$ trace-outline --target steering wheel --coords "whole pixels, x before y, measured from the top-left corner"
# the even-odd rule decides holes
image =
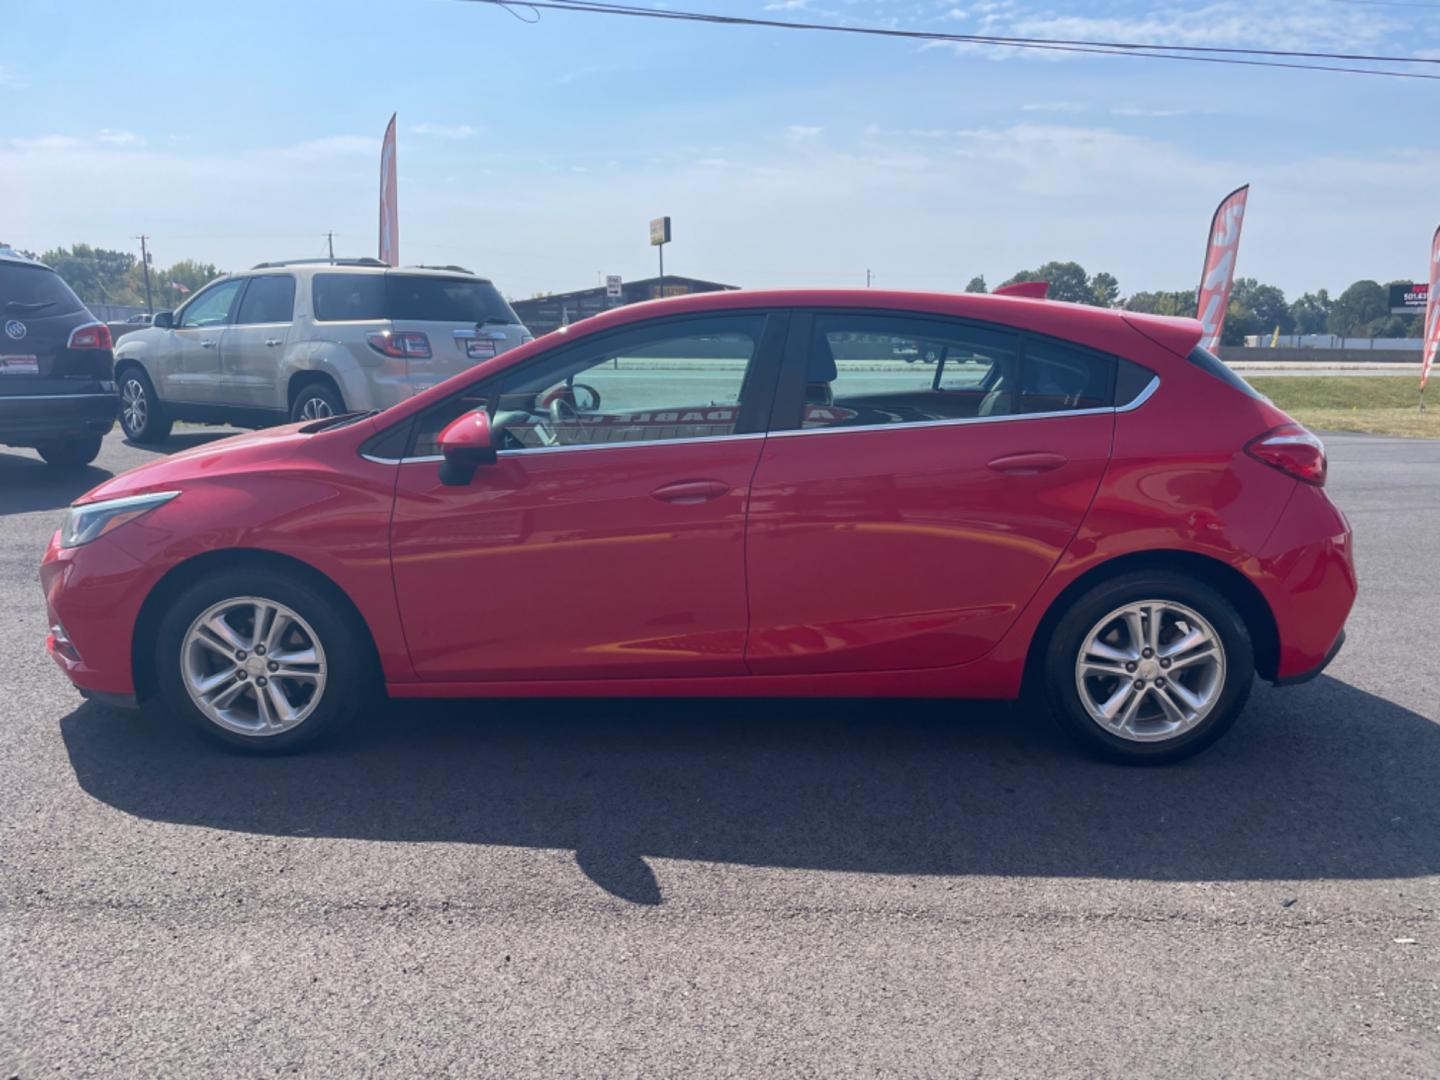
[[[562,394],[557,394],[551,398],[548,408],[552,422],[557,425],[572,424],[578,422],[581,413],[568,397]]]

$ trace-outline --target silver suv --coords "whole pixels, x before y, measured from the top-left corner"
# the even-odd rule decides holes
[[[459,267],[391,268],[373,259],[265,263],[207,284],[176,311],[156,313],[151,327],[126,334],[115,347],[115,381],[119,385],[121,425],[128,438],[141,443],[165,440],[176,420],[258,427],[391,406],[456,373],[532,339],[494,284]]]

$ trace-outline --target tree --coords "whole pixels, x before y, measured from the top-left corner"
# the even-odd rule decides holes
[[[53,268],[71,287],[84,303],[143,304],[143,290],[137,295],[131,286],[130,271],[138,265],[135,255],[127,252],[96,248],[86,244],[76,244],[68,249],[62,247],[44,252],[39,260]]]
[[[1387,292],[1378,282],[1366,279],[1355,282],[1333,301],[1327,322],[1328,332],[1343,337],[1370,337],[1373,326],[1384,321],[1389,316]]]
[[[1302,334],[1325,333],[1331,307],[1331,300],[1327,290],[1323,288],[1314,293],[1306,293],[1292,303],[1290,311],[1295,325],[1295,332]]]
[[[1114,276],[1106,272],[1098,272],[1090,278],[1089,284],[1093,297],[1093,302],[1099,306],[1110,307],[1118,306],[1120,298],[1120,293],[1118,281]]]
[[[1290,333],[1294,326],[1294,320],[1282,290],[1274,286],[1263,284],[1252,278],[1239,278],[1233,284],[1222,337],[1222,345],[1242,345],[1246,336],[1270,335],[1278,328],[1281,333]]]
[[[988,288],[985,279],[983,275],[975,275],[966,286],[964,292],[972,294],[979,293],[983,294],[988,292]]]
[[[1020,271],[1003,284],[1007,285],[1021,282],[1042,281],[1049,283],[1048,297],[1052,299],[1098,306],[1109,306],[1118,299],[1119,288],[1117,280],[1112,275],[1102,272],[1090,277],[1081,265],[1072,261],[1067,262],[1051,261],[1032,271]]]
[[[1197,300],[1197,291],[1193,289],[1181,291],[1157,291],[1136,293],[1127,299],[1123,305],[1126,310],[1157,315],[1191,317],[1196,316]]]

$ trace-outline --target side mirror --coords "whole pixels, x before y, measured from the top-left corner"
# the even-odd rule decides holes
[[[151,322],[152,326],[160,328],[174,328],[174,316],[172,311],[161,311],[155,313]]]
[[[446,427],[439,436],[439,446],[444,458],[439,474],[441,483],[450,486],[466,486],[473,480],[476,470],[481,466],[495,465],[498,460],[497,452],[492,442],[492,434],[489,414],[482,409],[465,414]]]

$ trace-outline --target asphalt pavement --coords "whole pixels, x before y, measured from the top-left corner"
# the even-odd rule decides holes
[[[1259,686],[1238,726],[1213,750],[1176,768],[1128,769],[1080,758],[1042,716],[995,704],[830,702],[476,702],[382,706],[344,744],[306,756],[262,761],[217,751],[170,723],[84,704],[46,657],[37,562],[66,502],[110,474],[154,456],[112,439],[87,476],[59,482],[25,451],[0,452],[0,1078],[278,1075],[1167,1077],[1440,1076],[1440,655],[1437,650],[1440,442],[1331,436],[1331,492],[1355,524],[1362,588],[1346,648],[1321,680],[1285,691]],[[211,437],[189,428],[176,446]]]

